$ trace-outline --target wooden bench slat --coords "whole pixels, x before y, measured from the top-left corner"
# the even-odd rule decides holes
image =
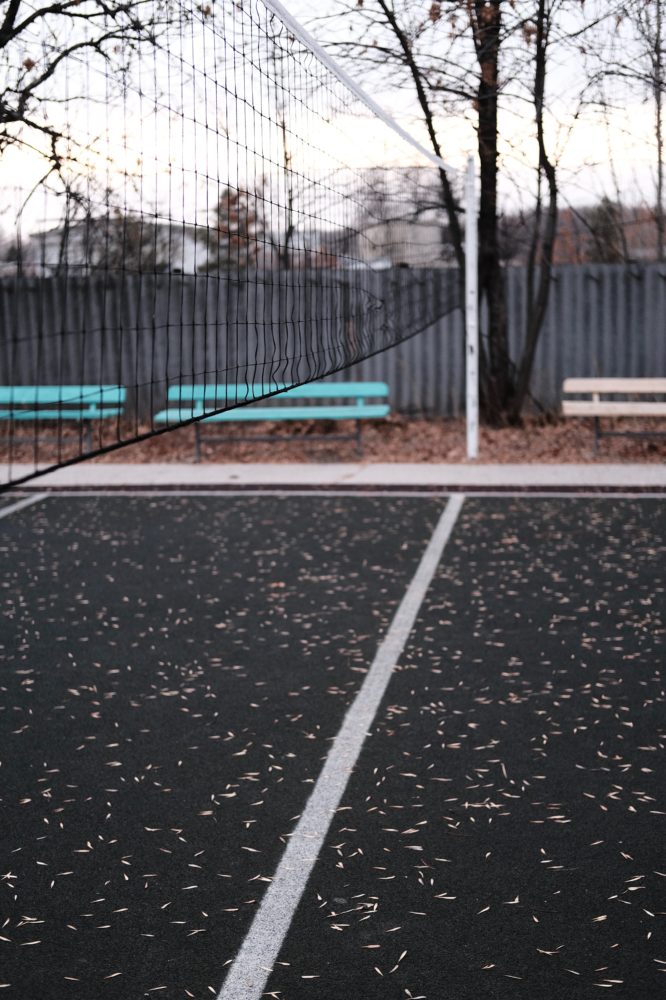
[[[638,395],[666,396],[666,378],[567,378],[563,384],[563,394],[585,395],[592,398],[582,399],[562,399],[562,416],[569,417],[594,418],[594,452],[598,450],[599,441],[606,436],[663,436],[663,432],[647,428],[635,431],[603,430],[600,418],[637,417],[666,417],[666,400],[637,400],[630,398],[622,400],[607,397],[621,395],[632,397]]]
[[[596,417],[641,416],[666,416],[666,402],[624,401],[626,402],[578,400],[568,400],[562,402],[562,412],[564,416]]]
[[[666,394],[666,378],[567,378],[563,384],[563,393],[607,393]]]

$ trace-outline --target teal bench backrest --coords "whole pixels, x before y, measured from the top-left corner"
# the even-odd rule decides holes
[[[126,388],[116,385],[99,385],[61,386],[49,385],[27,386],[0,386],[0,420],[57,420],[70,419],[88,421],[122,415],[126,394]]]
[[[117,406],[125,403],[126,391],[124,387],[116,385],[90,385],[72,386],[40,385],[38,386],[0,386],[0,403],[5,405],[10,404],[21,405],[62,404],[77,406],[99,406],[110,405]]]
[[[251,386],[251,392],[247,385],[241,384],[217,385],[213,384],[177,385],[169,389],[167,398],[169,403],[189,403],[202,405],[207,404],[211,408],[231,404],[258,401],[263,397],[281,390],[274,401],[293,399],[324,400],[338,398],[362,399],[366,397],[389,397],[389,386],[384,382],[354,382],[326,383],[315,382],[286,389],[283,385],[274,383]],[[263,399],[264,404],[269,404],[272,400]]]

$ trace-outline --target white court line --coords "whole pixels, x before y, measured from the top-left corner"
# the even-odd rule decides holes
[[[126,488],[110,489],[101,487],[96,489],[50,489],[46,495],[58,499],[132,497],[161,499],[170,497],[219,498],[277,497],[284,498],[318,497],[345,498],[427,499],[440,501],[444,498],[456,494],[445,488],[434,490],[400,490],[389,487],[375,490],[357,489],[323,489],[303,490],[267,487],[262,489],[239,489],[153,488]],[[613,490],[581,490],[574,488],[570,490],[515,490],[479,491],[464,489],[464,496],[469,499],[616,499],[636,500],[651,499],[664,501],[664,492],[643,490],[617,492]]]
[[[246,937],[228,973],[217,1000],[259,1000],[289,928],[310,874],[320,852],[332,821],[398,660],[403,650],[463,505],[465,495],[459,494],[450,499],[438,523],[412,580],[356,698],[348,710],[309,799],[256,914]]]
[[[39,502],[50,496],[48,492],[43,492],[25,497],[15,503],[3,508],[0,508],[0,519],[8,516],[23,509]]]
[[[61,499],[70,498],[112,498],[116,497],[148,499],[152,498],[163,499],[184,497],[201,498],[217,498],[244,499],[256,497],[303,498],[323,498],[422,499],[428,499],[440,502],[450,496],[450,491],[446,490],[433,491],[423,490],[404,491],[396,490],[332,490],[328,489],[304,490],[296,490],[280,488],[254,489],[236,489],[232,490],[179,488],[169,489],[158,488],[154,489],[108,489],[101,488],[85,490],[49,490],[49,496]],[[466,497],[472,495],[465,490]]]

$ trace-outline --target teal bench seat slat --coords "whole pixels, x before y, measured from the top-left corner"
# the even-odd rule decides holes
[[[390,415],[390,407],[387,402],[389,391],[388,384],[380,382],[316,382],[284,389],[280,384],[272,383],[252,386],[252,395],[248,396],[248,386],[241,384],[218,385],[212,384],[172,385],[167,393],[167,407],[154,416],[154,423],[175,425],[195,420],[195,454],[198,462],[205,428],[210,424],[245,423],[261,421],[280,422],[324,419],[337,421],[352,420],[356,422],[356,435],[338,435],[335,439],[355,439],[360,454],[361,450],[361,421],[365,419],[381,419]],[[319,439],[333,440],[333,435],[308,435],[308,441]],[[207,434],[206,439],[213,439],[215,435]],[[212,413],[216,408],[223,412]]]
[[[204,417],[205,411],[198,409],[167,409],[156,416],[155,420],[161,423],[180,423],[201,417],[204,424],[219,422],[247,422],[264,420],[273,421],[320,419],[340,420],[351,419],[378,419],[388,416],[390,409],[389,405],[381,404],[315,407],[303,406],[298,407],[292,406],[262,406],[255,404]]]
[[[86,409],[36,409],[0,410],[0,419],[7,420],[74,420],[83,421],[103,419],[122,414],[122,407],[105,408],[90,407]]]

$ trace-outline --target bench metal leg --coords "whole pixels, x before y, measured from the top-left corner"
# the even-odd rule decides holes
[[[599,443],[602,436],[600,425],[600,420],[598,416],[595,416],[594,421],[594,431],[595,435],[594,442],[594,454],[597,455],[599,448]]]
[[[363,457],[362,430],[362,426],[361,422],[358,418],[356,421],[356,452],[359,457]]]
[[[195,437],[195,462],[200,464],[201,458],[201,445],[200,426],[197,421],[194,425]]]

